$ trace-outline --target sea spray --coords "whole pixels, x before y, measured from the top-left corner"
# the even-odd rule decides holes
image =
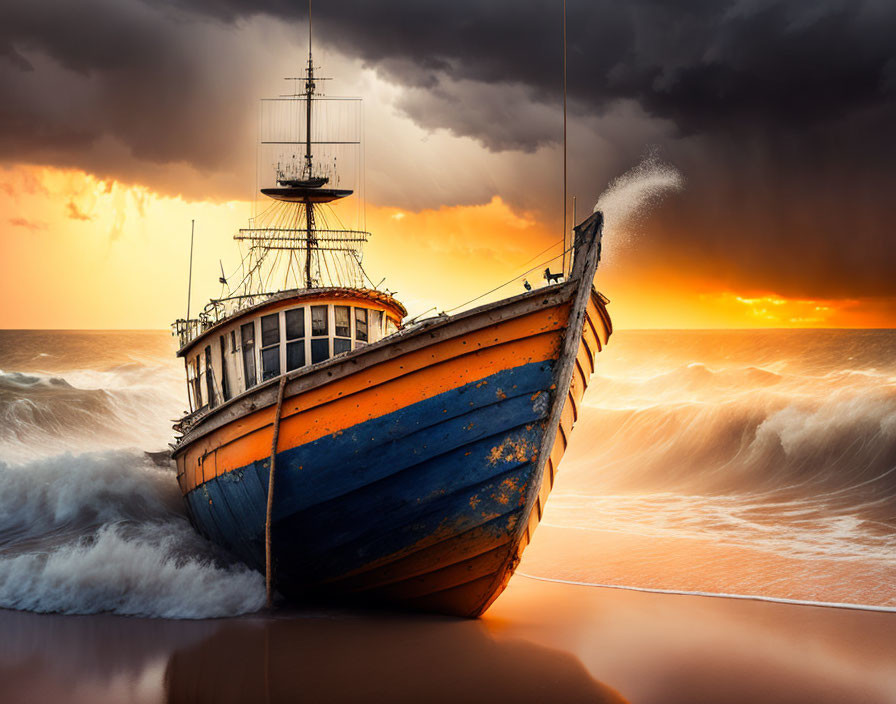
[[[634,235],[637,227],[651,207],[668,194],[683,189],[684,179],[680,172],[672,166],[660,160],[657,150],[651,150],[637,166],[613,180],[599,197],[594,209],[602,211],[605,219],[604,248],[605,259],[626,245]]]

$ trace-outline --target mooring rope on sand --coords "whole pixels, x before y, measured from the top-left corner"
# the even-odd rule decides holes
[[[572,585],[641,592],[672,595],[709,597],[757,601],[796,605],[880,612],[896,613],[896,607],[886,606],[865,605],[835,602],[824,602],[757,595],[750,595],[652,588],[620,585],[595,583],[544,577],[517,572],[519,576],[538,581]]]
[[[269,474],[269,481],[267,495],[265,530],[265,570],[266,592],[266,603],[269,611],[272,607],[272,563],[271,540],[271,528],[274,488],[275,465],[285,385],[287,379],[285,375],[280,379],[274,424]]]

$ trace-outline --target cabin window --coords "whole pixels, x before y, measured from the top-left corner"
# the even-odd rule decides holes
[[[245,384],[246,389],[250,388],[256,384],[256,373],[254,343],[254,323],[248,323],[241,326],[241,334],[243,361]]]
[[[278,314],[274,314],[261,317],[261,347],[265,348],[275,344],[279,344],[280,339],[279,320]]]
[[[350,309],[348,306],[335,306],[334,309],[335,335],[341,337],[351,337],[351,332]]]
[[[226,403],[231,397],[230,386],[229,382],[226,355],[226,343],[225,336],[221,335],[220,338],[220,352],[221,368],[221,388],[223,399]],[[231,330],[231,336],[233,336],[233,332]]]
[[[367,342],[368,340],[368,313],[367,309],[359,308],[355,308],[355,326],[356,332],[355,336],[358,341]]]
[[[379,340],[382,336],[383,315],[382,311],[374,310],[370,310],[368,314],[369,316],[369,330],[372,335],[372,340]]]
[[[327,308],[326,304],[321,306],[311,306],[311,332],[312,336],[323,336],[328,335],[328,327]]]
[[[280,349],[278,344],[274,346],[261,351],[262,371],[262,381],[274,378],[280,374]]]
[[[285,325],[286,339],[289,340],[304,338],[305,334],[304,315],[304,308],[289,310],[285,312]]]
[[[193,363],[195,371],[193,381],[194,391],[194,395],[196,402],[196,410],[204,406],[202,390],[202,375],[204,371],[203,366],[201,363],[201,356],[197,355],[194,359]]]
[[[286,367],[287,371],[297,369],[305,365],[305,351],[304,340],[297,340],[299,341],[288,342],[286,346]]]
[[[261,333],[262,347],[261,351],[262,381],[274,378],[280,374],[280,339],[279,314],[274,314],[261,317]]]
[[[385,334],[390,335],[398,331],[397,325],[395,323],[392,319],[387,317],[385,324]]]
[[[211,346],[209,345],[204,349],[206,385],[208,404],[211,409],[216,405],[215,397],[214,380]]]
[[[188,393],[191,411],[197,411],[202,405],[200,392],[201,386],[199,381],[198,362],[198,356],[186,362],[188,385]]]
[[[290,371],[304,366],[306,362],[304,337],[305,331],[304,308],[299,308],[286,311],[285,316],[286,350],[286,370]]]
[[[335,333],[333,349],[334,355],[343,353],[351,350],[351,308],[347,306],[334,306],[334,327]]]
[[[329,340],[327,337],[322,339],[311,339],[311,358],[312,364],[324,361],[329,358]]]
[[[236,353],[238,349],[236,339],[236,333],[235,329],[230,331],[231,351],[232,353]]]
[[[328,306],[323,305],[319,306],[311,306],[311,333],[313,337],[328,335]],[[329,339],[325,337],[324,339],[311,339],[311,360],[312,364],[318,363],[328,359],[330,355],[329,346]]]

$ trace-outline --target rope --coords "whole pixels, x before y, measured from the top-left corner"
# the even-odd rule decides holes
[[[278,389],[277,405],[274,426],[270,461],[269,480],[267,495],[265,530],[265,565],[266,599],[267,608],[272,610],[272,580],[273,576],[272,568],[271,530],[274,490],[275,468],[276,455],[279,436],[280,424],[284,392],[287,377],[285,375],[281,377]]]

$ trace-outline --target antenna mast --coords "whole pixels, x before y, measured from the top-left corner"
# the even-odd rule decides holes
[[[187,325],[189,326],[190,314],[191,291],[192,279],[192,272],[193,250],[195,226],[195,219],[191,221],[191,239],[189,263],[188,286],[188,294],[186,318]]]
[[[567,50],[566,27],[566,0],[562,0],[562,82],[563,104],[563,252],[562,269],[565,274],[566,266],[567,219]]]

